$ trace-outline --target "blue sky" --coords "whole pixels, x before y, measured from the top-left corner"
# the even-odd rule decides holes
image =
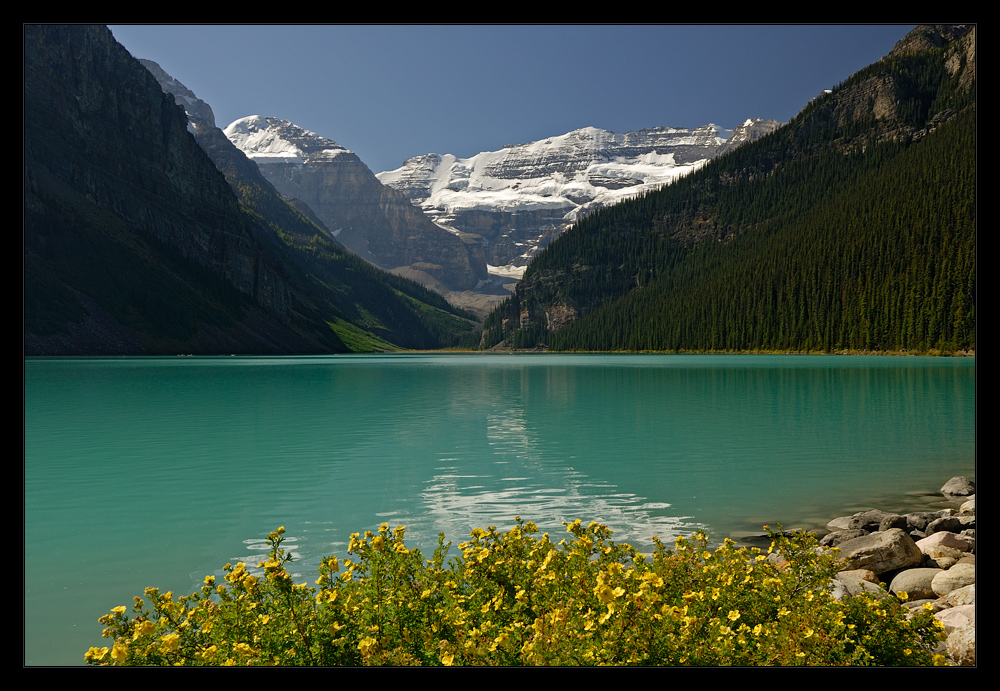
[[[209,103],[221,128],[240,117],[256,114],[287,119],[355,151],[374,172],[396,168],[408,157],[432,152],[456,154],[461,157],[592,126],[619,132],[657,126],[694,127],[712,122],[729,129],[751,116],[788,121],[814,96],[886,54],[914,25],[649,25],[421,26],[111,25],[115,37],[133,56],[151,59]]]

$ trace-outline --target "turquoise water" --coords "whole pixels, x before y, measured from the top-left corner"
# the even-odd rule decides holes
[[[312,581],[321,556],[344,552],[351,533],[374,528],[383,521],[407,526],[408,543],[427,549],[442,531],[457,544],[474,526],[508,526],[517,514],[556,534],[572,518],[609,523],[619,538],[648,549],[653,534],[668,539],[704,527],[716,538],[759,530],[764,523],[811,527],[858,508],[904,506],[908,493],[936,489],[953,474],[975,475],[975,363],[972,359],[781,356],[404,355],[267,358],[30,359],[25,361],[25,664],[80,664],[87,647],[101,644],[98,617],[150,586],[189,593],[227,561],[257,562],[267,532],[284,524],[302,576]]]

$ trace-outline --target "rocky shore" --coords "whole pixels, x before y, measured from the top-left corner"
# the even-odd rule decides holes
[[[829,533],[820,539],[820,545],[838,548],[846,561],[845,567],[835,578],[833,594],[840,600],[866,592],[889,596],[883,586],[893,595],[903,592],[907,594],[906,607],[915,609],[929,605],[944,625],[947,637],[940,651],[952,665],[975,666],[975,484],[967,478],[959,476],[948,481],[939,492],[955,506],[935,511],[922,511],[900,514],[873,509],[834,519],[827,526]]]

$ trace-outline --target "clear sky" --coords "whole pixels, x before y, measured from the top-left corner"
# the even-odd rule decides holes
[[[286,119],[351,149],[375,172],[399,167],[408,157],[433,152],[465,157],[590,126],[621,132],[656,126],[695,127],[711,123],[730,129],[750,116],[788,121],[813,97],[886,54],[915,25],[649,25],[421,26],[112,25],[113,35],[134,56],[153,60],[212,107],[220,128],[241,117],[255,114]]]

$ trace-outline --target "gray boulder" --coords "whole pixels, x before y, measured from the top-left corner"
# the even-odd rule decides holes
[[[894,515],[884,511],[876,509],[871,510],[854,514],[848,522],[848,529],[860,529],[869,532],[878,531],[881,523],[885,518]]]
[[[957,476],[950,479],[940,490],[942,494],[953,496],[967,496],[976,494],[975,483],[964,476]]]
[[[866,568],[878,574],[921,565],[924,556],[911,537],[901,529],[891,529],[848,540],[838,546],[843,556],[848,560],[847,569]]]
[[[869,533],[863,530],[858,529],[856,530],[840,530],[829,533],[819,540],[819,545],[825,547],[835,547],[848,540],[863,536]]]
[[[975,605],[975,583],[955,589],[939,599],[944,604],[951,607],[955,607],[963,605]]]
[[[932,583],[935,576],[942,573],[942,569],[934,568],[913,568],[901,571],[893,578],[889,587],[890,592],[895,593],[906,592],[909,599],[929,599],[937,597],[932,587]]]
[[[948,594],[954,590],[975,583],[975,565],[966,563],[958,563],[950,569],[942,572],[935,576],[932,582],[932,587],[935,593],[940,597]]]

